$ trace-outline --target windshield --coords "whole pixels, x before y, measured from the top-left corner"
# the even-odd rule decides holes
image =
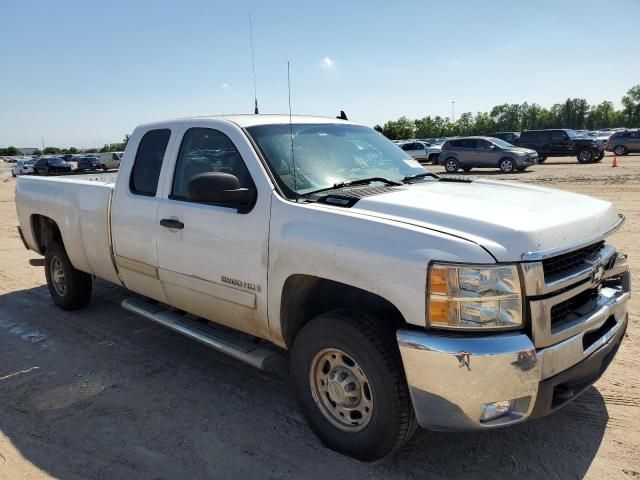
[[[493,137],[492,140],[493,143],[502,148],[512,148],[515,146],[510,143],[498,138]]]
[[[304,194],[346,182],[375,177],[380,177],[393,181],[400,182],[406,177],[427,172],[421,165],[402,150],[377,132],[367,127],[345,124],[284,124],[254,126],[247,129],[265,156],[271,170],[291,191]],[[291,154],[292,149],[293,140],[293,159]]]
[[[48,160],[48,163],[52,165],[60,165],[64,164],[64,161],[61,159],[57,158],[53,158]]]

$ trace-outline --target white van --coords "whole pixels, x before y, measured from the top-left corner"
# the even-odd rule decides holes
[[[123,152],[106,152],[104,153],[100,153],[99,156],[102,168],[105,170],[110,169],[118,169],[119,167]]]

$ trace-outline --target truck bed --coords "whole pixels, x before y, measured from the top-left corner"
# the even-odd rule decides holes
[[[34,232],[34,219],[38,214],[54,221],[59,227],[64,245],[72,263],[77,269],[115,283],[120,284],[112,258],[110,223],[110,204],[117,173],[94,173],[78,175],[48,176],[20,176],[16,184],[16,201],[18,218],[22,226],[26,243],[33,251],[41,251]]]

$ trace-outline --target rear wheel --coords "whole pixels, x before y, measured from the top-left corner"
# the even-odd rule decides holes
[[[341,310],[321,315],[315,318],[300,331],[292,348],[290,369],[296,393],[303,412],[311,428],[326,446],[341,453],[366,461],[373,461],[389,456],[409,440],[417,427],[412,407],[393,328],[372,316],[361,311]]]
[[[58,240],[47,246],[45,257],[45,274],[49,291],[55,305],[65,310],[74,310],[79,309],[87,305],[90,301],[92,289],[92,279],[90,275],[74,268],[71,263],[62,244]]]
[[[445,170],[449,173],[454,173],[458,171],[459,169],[459,165],[458,161],[454,158],[448,158],[444,163]]]
[[[578,162],[582,164],[590,163],[594,160],[595,156],[591,150],[585,149],[578,152],[577,157]]]
[[[614,153],[615,154],[619,156],[623,156],[627,154],[628,152],[627,148],[623,145],[619,145],[615,147],[613,151]]]
[[[499,165],[499,169],[504,173],[513,173],[516,169],[516,165],[513,159],[507,157],[500,159]]]

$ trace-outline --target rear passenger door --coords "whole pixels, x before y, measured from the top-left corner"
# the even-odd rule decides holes
[[[156,220],[160,179],[172,132],[167,128],[135,132],[129,144],[138,146],[131,154],[129,148],[125,154],[132,155],[118,175],[118,185],[113,198],[111,212],[112,237],[115,261],[120,277],[128,289],[162,302],[167,301],[160,283],[157,266]]]
[[[558,156],[571,156],[575,154],[572,141],[569,137],[566,132],[562,131],[551,131],[551,151],[553,155]]]
[[[476,150],[476,139],[462,139],[457,141],[459,146],[457,150],[458,150],[458,157],[460,166],[468,166],[470,167],[477,166],[478,160],[478,156]]]

